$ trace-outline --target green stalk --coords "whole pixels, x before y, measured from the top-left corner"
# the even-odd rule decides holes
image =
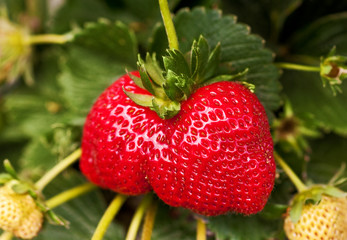
[[[148,210],[147,211],[144,221],[142,234],[141,239],[142,240],[151,240],[151,237],[155,220],[156,215],[158,206],[157,201],[153,201]]]
[[[13,234],[9,232],[5,231],[1,234],[0,239],[1,240],[12,240],[13,236]]]
[[[204,220],[199,217],[197,219],[197,232],[196,239],[199,240],[206,240],[206,225],[204,221]]]
[[[274,155],[275,159],[279,164],[290,179],[295,186],[299,192],[305,191],[307,188],[307,187],[299,178],[293,171],[280,156],[277,152],[274,152]]]
[[[297,70],[301,71],[314,72],[320,72],[320,67],[314,66],[308,66],[296,64],[288,63],[275,63],[276,66],[283,69]]]
[[[162,17],[165,28],[167,35],[170,49],[175,49],[179,50],[179,45],[177,37],[175,28],[172,20],[171,15],[168,4],[168,1],[166,0],[159,0],[159,4]]]
[[[113,200],[105,212],[98,225],[93,235],[91,240],[102,240],[105,233],[108,227],[116,215],[127,198],[127,196],[120,194],[118,194]]]
[[[126,240],[135,240],[137,235],[140,224],[142,220],[143,216],[145,212],[148,208],[152,201],[152,194],[147,194],[142,201],[135,213],[129,227],[127,235],[125,239]]]
[[[67,42],[72,40],[73,39],[73,35],[71,34],[66,34],[62,35],[56,34],[42,34],[38,35],[33,35],[29,36],[27,40],[27,44],[64,44]]]
[[[59,174],[69,166],[79,159],[79,158],[81,155],[81,148],[79,148],[76,150],[64,159],[61,161],[50,170],[35,183],[37,190],[41,192],[47,184],[48,184]]]
[[[86,183],[81,185],[65,191],[53,197],[46,201],[46,204],[48,208],[52,209],[64,203],[81,195],[87,193],[96,188],[96,186],[90,183]]]

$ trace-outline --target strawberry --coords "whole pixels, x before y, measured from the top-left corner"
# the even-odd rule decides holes
[[[82,138],[82,154],[80,164],[81,170],[92,182],[120,193],[131,195],[143,194],[153,189],[160,198],[169,205],[185,207],[201,214],[211,216],[225,213],[231,211],[246,214],[252,214],[262,210],[274,185],[275,167],[273,156],[273,144],[265,111],[255,94],[240,83],[226,81],[244,74],[214,76],[220,52],[219,45],[211,52],[205,39],[200,38],[198,42],[194,42],[191,54],[191,63],[187,63],[184,55],[177,50],[170,50],[163,59],[165,71],[161,69],[154,56],[146,55],[146,61],[139,59],[139,72],[123,76],[106,89],[97,100],[87,117]]]
[[[339,198],[335,197],[323,196],[321,200],[318,204],[314,204],[310,203],[305,205],[302,210],[300,218],[298,222],[294,223],[289,215],[285,218],[284,229],[289,240],[317,240],[326,239],[343,240],[347,239],[347,198],[343,197]]]
[[[19,194],[14,192],[11,188],[7,186],[0,187],[0,228],[6,231],[10,232],[15,236],[19,238],[26,239],[30,239],[35,237],[41,229],[43,220],[43,214],[39,208],[36,204],[34,199],[30,195],[26,194]]]

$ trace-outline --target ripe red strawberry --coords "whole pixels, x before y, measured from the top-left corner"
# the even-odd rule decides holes
[[[184,207],[205,215],[216,215],[230,211],[248,214],[256,213],[263,208],[273,187],[275,172],[275,165],[272,154],[273,146],[265,111],[256,96],[240,83],[220,82],[198,89],[187,101],[183,102],[181,110],[173,119],[161,120],[155,112],[147,108],[139,106],[126,97],[122,90],[123,85],[128,92],[147,93],[135,86],[128,76],[123,76],[104,92],[96,102],[87,118],[84,130],[82,145],[81,169],[90,180],[101,186],[121,193],[133,195],[148,192],[151,188],[150,184],[161,199],[170,205]]]
[[[163,201],[172,206],[179,206],[188,208],[198,213],[209,216],[222,214],[231,211],[246,214],[252,214],[262,210],[273,187],[275,174],[275,165],[273,155],[273,145],[265,112],[257,97],[241,84],[233,82],[219,82],[199,89],[186,101],[182,103],[181,110],[177,116],[165,122],[167,132],[158,139],[161,144],[151,150],[147,167],[149,180],[155,192]]]
[[[146,179],[146,173],[144,167],[148,156],[141,150],[154,144],[155,138],[150,139],[147,135],[152,135],[160,130],[161,125],[157,123],[162,121],[156,113],[147,108],[137,105],[124,94],[122,87],[129,91],[146,94],[147,92],[137,87],[128,75],[124,75],[103,92],[94,105],[88,116],[84,127],[82,143],[82,154],[80,163],[80,167],[82,171],[92,182],[105,188],[111,189],[120,193],[131,195],[144,194],[152,189]],[[138,72],[133,74],[138,76]]]

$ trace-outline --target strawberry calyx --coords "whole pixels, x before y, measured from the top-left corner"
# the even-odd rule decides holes
[[[274,130],[273,134],[273,138],[275,142],[280,144],[285,150],[294,151],[301,158],[304,154],[304,153],[309,151],[310,147],[307,138],[316,138],[321,136],[321,134],[318,130],[318,123],[312,118],[308,115],[303,115],[299,116],[295,114],[290,103],[289,99],[285,98],[283,109],[283,113],[279,117],[274,120],[272,126]]]
[[[322,57],[321,59],[320,68],[320,74],[324,87],[328,82],[334,94],[336,94],[336,90],[337,91],[341,93],[342,91],[339,85],[341,85],[342,81],[347,78],[347,57],[345,56],[336,55],[336,49],[334,46],[326,57]]]
[[[221,49],[219,42],[212,52],[206,39],[202,36],[198,40],[193,42],[191,50],[186,56],[180,51],[176,49],[168,49],[165,56],[163,56],[163,62],[164,70],[160,65],[156,58],[156,54],[150,55],[148,52],[144,61],[139,55],[138,62],[138,69],[140,74],[140,78],[129,75],[139,87],[147,90],[152,95],[135,94],[123,89],[126,95],[137,104],[142,106],[149,107],[156,112],[161,118],[166,119],[171,118],[177,114],[180,110],[180,102],[187,100],[191,94],[201,87],[217,82],[234,80],[242,77],[247,73],[247,69],[239,73],[232,75],[216,75],[220,62]]]
[[[294,197],[290,205],[289,215],[290,215],[291,220],[293,223],[297,223],[299,221],[304,205],[308,203],[318,204],[322,199],[323,195],[327,196],[339,198],[343,198],[347,197],[347,193],[343,191],[332,185],[314,185],[312,186],[306,190],[299,193]]]

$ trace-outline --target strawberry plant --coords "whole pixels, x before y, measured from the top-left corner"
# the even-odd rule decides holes
[[[71,1],[21,0],[0,0],[0,160],[5,162],[0,167],[0,239],[94,239],[159,239],[237,240],[290,239],[345,239],[347,235],[346,195],[347,127],[346,95],[347,61],[347,4],[342,1],[197,0],[193,1],[168,0],[75,0]]]

